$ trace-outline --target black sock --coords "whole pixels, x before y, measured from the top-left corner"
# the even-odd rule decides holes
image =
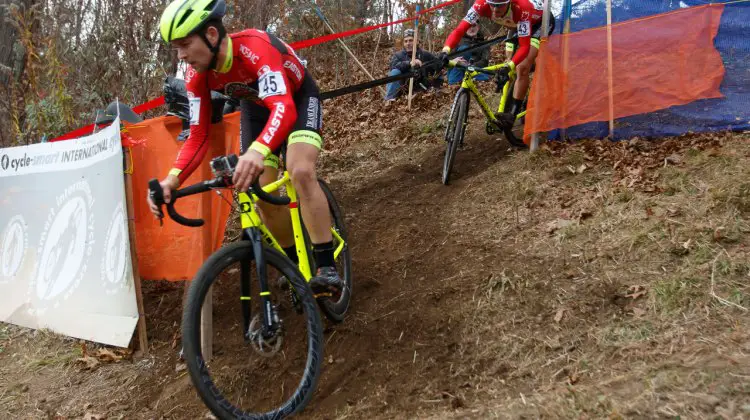
[[[319,268],[322,267],[335,267],[334,256],[334,249],[333,241],[321,244],[314,244],[313,248],[316,264]]]
[[[511,105],[510,110],[509,112],[515,116],[517,116],[520,110],[520,107],[523,101],[522,99],[518,100],[520,99],[511,98]]]
[[[292,246],[287,248],[283,248],[284,251],[294,264],[298,264],[299,260],[298,261],[298,256],[296,250],[296,245],[292,245]]]

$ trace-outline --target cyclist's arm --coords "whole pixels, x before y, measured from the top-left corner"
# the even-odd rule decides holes
[[[448,53],[454,50],[459,44],[462,38],[468,30],[472,25],[472,23],[468,22],[465,17],[459,24],[451,33],[446,40],[443,50]]]
[[[270,115],[263,130],[257,139],[251,144],[250,149],[255,150],[266,158],[283,143],[291,131],[297,118],[297,112],[293,98],[294,86],[287,77],[280,56],[276,51],[269,48],[264,54],[260,53],[261,58],[251,71],[259,73],[258,86],[259,96],[265,107],[269,109]]]
[[[452,33],[447,38],[443,48],[444,52],[449,53],[458,46],[462,38],[466,33],[470,27],[478,22],[481,16],[487,17],[491,17],[492,13],[488,5],[485,4],[483,0],[477,0],[468,11],[467,14]]]
[[[511,60],[514,68],[526,59],[530,51],[531,45],[531,30],[532,26],[530,21],[522,21],[518,23],[518,48]]]
[[[186,86],[190,112],[190,134],[178,153],[175,163],[169,174],[177,177],[181,185],[187,179],[201,163],[208,149],[212,109],[210,92],[205,73],[198,73],[189,68],[187,74]]]

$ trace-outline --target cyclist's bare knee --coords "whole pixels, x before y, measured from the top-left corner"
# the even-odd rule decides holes
[[[314,163],[302,163],[304,164],[299,164],[290,170],[290,177],[296,189],[303,195],[307,195],[311,188],[317,184],[317,178]]]
[[[317,176],[315,167],[319,151],[315,146],[303,143],[296,143],[289,146],[287,163],[292,182],[297,190],[304,196],[309,194],[317,185]]]

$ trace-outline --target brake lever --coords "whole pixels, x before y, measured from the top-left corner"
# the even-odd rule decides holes
[[[160,184],[156,178],[149,180],[149,196],[152,202],[158,206],[159,212],[158,218],[161,227],[163,226],[163,222],[164,214],[161,206],[165,204],[164,202],[163,191]]]

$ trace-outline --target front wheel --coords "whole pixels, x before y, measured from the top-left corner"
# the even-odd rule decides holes
[[[182,321],[183,344],[187,368],[193,384],[202,400],[215,416],[221,419],[245,418],[250,419],[270,419],[283,418],[301,411],[311,399],[320,376],[323,353],[322,322],[311,290],[290,260],[275,250],[263,247],[267,277],[272,280],[283,274],[289,281],[301,313],[292,309],[285,295],[268,297],[275,302],[269,307],[263,307],[255,263],[252,242],[240,241],[223,247],[207,259],[196,275],[189,289]],[[212,332],[213,341],[213,358],[205,360],[201,346],[201,332]],[[262,326],[265,309],[274,320],[276,328],[269,331]],[[203,305],[210,299],[213,309],[203,320]]]
[[[469,102],[469,92],[461,88],[457,94],[456,101],[452,109],[446,133],[446,139],[447,141],[442,174],[442,181],[444,185],[449,185],[450,177],[458,147],[463,143],[467,121]]]

